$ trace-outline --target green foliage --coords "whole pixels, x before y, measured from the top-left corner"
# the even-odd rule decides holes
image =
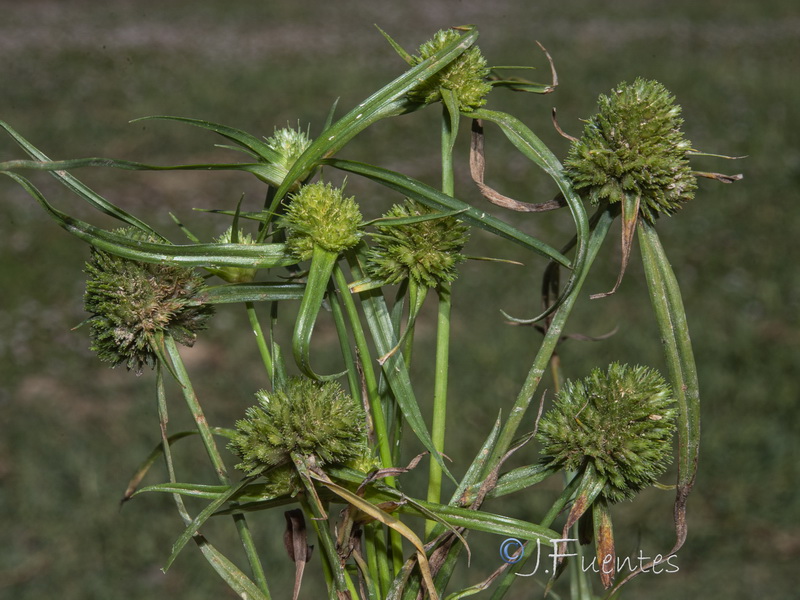
[[[457,277],[456,266],[466,258],[460,253],[468,238],[468,227],[454,217],[442,217],[393,225],[392,219],[404,219],[436,215],[436,211],[412,200],[407,200],[404,204],[393,206],[376,226],[380,234],[369,254],[369,273],[375,279],[393,284],[412,278],[419,285],[432,288],[454,281]]]
[[[357,579],[371,598],[439,598],[466,543],[461,528],[555,544],[552,524],[569,504],[565,533],[593,507],[599,548],[614,549],[607,503],[629,498],[658,479],[672,458],[672,430],[678,430],[678,497],[673,511],[678,550],[684,542],[686,498],[694,484],[699,433],[699,399],[693,358],[680,291],[652,224],[657,213],[672,214],[694,191],[694,178],[684,160],[689,147],[680,133],[679,109],[661,85],[640,80],[600,99],[600,113],[588,123],[585,138],[571,149],[566,170],[542,140],[511,114],[480,109],[490,88],[485,60],[475,45],[476,28],[437,33],[414,57],[403,55],[412,67],[335,121],[332,111],[315,141],[299,130],[280,129],[268,140],[210,121],[165,116],[220,134],[258,162],[155,166],[110,158],[51,161],[7,124],[0,124],[32,159],[0,162],[0,172],[22,186],[62,228],[93,245],[87,301],[94,344],[103,359],[139,370],[146,364],[158,365],[156,389],[161,444],[152,457],[164,454],[169,481],[139,490],[170,493],[184,526],[166,565],[193,539],[210,564],[236,593],[263,600],[272,597],[245,514],[292,504],[311,520],[320,550],[329,597],[360,597]],[[479,451],[449,503],[442,501],[444,465],[448,395],[451,294],[470,226],[552,260],[544,275],[545,335],[512,406]],[[670,374],[671,388],[654,370],[617,364],[580,382],[567,383],[539,428],[545,463],[503,473],[504,461],[525,445],[513,442],[548,367],[559,377],[556,347],[617,211],[616,201],[630,207],[633,195],[647,223],[639,229],[653,308]],[[177,248],[158,237],[110,232],[57,210],[21,171],[46,171],[100,212],[146,231],[156,231],[81,184],[69,171],[88,167],[152,170],[240,171],[254,174],[266,188],[263,209],[254,212],[214,211],[234,218],[231,229],[208,245],[195,242]],[[465,202],[455,190],[455,135],[462,115],[498,125],[521,155],[553,180],[561,195],[549,205],[567,206],[572,225],[561,252],[533,236],[520,213],[501,219]],[[206,298],[243,303],[262,360],[267,384],[233,430],[211,427],[175,341],[190,345],[210,314]],[[375,122],[420,110],[440,99],[447,106],[441,117],[442,190],[405,173],[332,156]],[[378,233],[366,237],[359,205],[340,188],[312,178],[323,166],[361,176],[409,199],[374,223]],[[578,473],[549,507],[526,522],[482,510],[485,497],[529,489],[558,468]],[[433,393],[421,391],[415,332],[427,288],[438,289]],[[344,370],[335,375],[318,376],[311,367],[312,332],[323,317],[329,308]],[[197,432],[218,481],[185,481],[171,443]],[[205,538],[207,523],[224,514],[232,516],[250,568],[248,575]],[[409,439],[432,455],[425,499],[401,478],[419,462],[401,456]],[[167,376],[174,376],[196,430],[169,435]],[[284,537],[301,582],[307,545],[304,528],[297,525]],[[453,593],[461,598],[498,582],[495,597],[501,598],[516,577],[511,569]],[[232,482],[214,438],[225,435],[245,477]],[[206,292],[202,278],[176,262],[202,267],[230,284]],[[623,208],[625,262],[638,216]],[[434,401],[430,434],[417,397],[421,392]],[[585,190],[599,210],[590,221],[574,188]],[[281,331],[291,329],[294,365],[286,365]],[[402,518],[424,518],[428,547]],[[239,218],[258,221],[258,236],[248,236],[238,229]],[[269,301],[269,335],[260,324],[258,301]],[[208,502],[194,517],[183,502],[183,495]],[[513,84],[502,87],[549,93],[556,83],[551,86]],[[575,572],[572,589],[589,590],[588,576]],[[131,482],[130,496],[152,464],[152,459]],[[561,266],[572,270],[563,290],[557,280]],[[287,288],[280,267],[291,267],[292,284]],[[309,271],[301,276],[295,263],[310,259]],[[390,296],[384,285],[405,282]],[[286,245],[264,241],[286,235]],[[347,505],[344,511],[329,510],[334,502]],[[470,397],[459,397],[459,407],[469,407]],[[348,394],[336,380],[346,375]],[[306,376],[289,377],[294,366]],[[284,305],[299,299],[299,310]]]
[[[209,271],[229,283],[245,283],[253,281],[256,276],[258,270],[241,267],[226,266],[228,267],[206,267]],[[246,233],[239,229],[234,237],[233,225],[214,240],[217,244],[226,244],[235,243],[247,245],[255,244],[256,242],[250,234]]]
[[[576,189],[586,194],[595,206],[602,201],[617,203],[628,197],[641,199],[640,212],[651,223],[661,214],[671,215],[694,196],[697,185],[686,155],[692,148],[682,130],[681,108],[664,86],[655,81],[638,78],[631,84],[622,83],[607,96],[602,94],[598,100],[599,112],[587,121],[582,137],[572,143],[564,166]]]
[[[154,366],[158,357],[156,336],[160,334],[169,335],[182,344],[189,346],[194,344],[198,332],[206,328],[208,319],[213,313],[213,306],[198,304],[197,297],[204,289],[204,281],[193,269],[162,263],[144,263],[122,258],[92,247],[90,260],[84,269],[88,276],[84,300],[86,309],[91,315],[88,320],[93,348],[101,360],[117,365],[124,364],[139,374],[145,365]],[[143,241],[154,241],[134,230],[129,229],[119,232],[125,236]]]
[[[606,372],[596,369],[583,381],[568,381],[557,396],[553,407],[540,421],[538,438],[542,445],[543,460],[548,467],[581,473],[591,464],[598,476],[606,480],[601,496],[611,502],[632,499],[640,490],[655,483],[671,461],[672,439],[676,416],[671,388],[656,370],[640,366],[634,367],[613,363]]]

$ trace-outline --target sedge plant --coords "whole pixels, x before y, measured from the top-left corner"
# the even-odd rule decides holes
[[[539,94],[553,93],[558,82],[549,53],[553,82],[542,84],[500,74],[480,52],[474,26],[440,31],[411,54],[381,31],[408,69],[339,118],[333,109],[317,134],[286,126],[266,139],[206,120],[161,116],[219,134],[246,157],[238,163],[160,166],[104,157],[53,161],[5,122],[0,124],[30,158],[0,162],[0,172],[20,184],[56,223],[90,245],[85,302],[90,342],[100,359],[138,373],[153,368],[157,414],[154,454],[138,469],[125,496],[170,493],[185,528],[168,554],[166,569],[191,541],[238,596],[262,600],[287,596],[271,588],[266,560],[255,544],[248,516],[256,511],[285,511],[286,559],[295,565],[294,599],[300,597],[303,579],[319,572],[331,599],[463,598],[475,594],[503,598],[536,548],[544,545],[559,557],[558,569],[540,582],[547,593],[565,568],[566,545],[573,527],[580,532],[569,544],[594,544],[598,564],[614,563],[615,550],[610,506],[635,500],[639,491],[654,485],[673,490],[675,542],[658,560],[668,561],[685,543],[687,500],[697,473],[700,425],[697,376],[680,290],[656,230],[660,219],[672,216],[697,193],[699,175],[729,183],[738,177],[694,172],[689,161],[695,151],[683,132],[679,105],[662,84],[641,78],[603,95],[563,162],[516,116],[488,108],[496,88]],[[468,239],[480,235],[494,236],[548,262],[543,272],[544,308],[537,316],[512,321],[538,324],[544,336],[515,398],[499,399],[504,409],[494,426],[479,433],[484,440],[469,465],[446,462],[451,313]],[[574,306],[587,300],[582,287],[616,218],[622,223],[622,265],[616,291],[638,235],[649,294],[669,372],[604,360],[586,377],[561,382],[551,408],[538,420],[533,405]],[[222,236],[204,243],[179,223],[179,244],[88,188],[73,172],[83,168],[142,170],[226,170],[250,172],[264,184],[264,203],[257,211],[225,206],[212,214],[231,223]],[[251,407],[231,423],[211,426],[176,344],[190,345],[213,324],[216,304],[240,304],[247,313],[264,369],[262,389],[252,390]],[[376,122],[424,110],[439,110],[441,181],[425,182],[410,174],[341,157],[348,144]],[[555,199],[537,203],[509,198],[485,184],[484,126],[492,124],[560,191]],[[121,222],[118,229],[105,230],[59,210],[28,177],[35,171],[46,171],[79,199]],[[489,533],[517,544],[501,546],[501,560],[490,577],[479,581],[454,581],[454,565],[469,558],[469,531]],[[510,494],[525,495],[549,477],[561,477],[561,491],[538,519],[524,520],[492,512],[491,499]],[[395,205],[376,220],[364,220],[359,199],[324,177],[330,170],[373,181]],[[415,335],[425,302],[436,302],[433,387],[423,391],[413,384],[418,371]],[[612,595],[651,563],[629,573],[568,571],[574,599]],[[315,324],[329,312],[334,322],[342,368],[337,373],[318,373],[311,365]],[[187,482],[177,470],[172,454],[184,451],[178,440],[198,434],[217,479]],[[560,250],[524,231],[545,209],[568,212],[575,233]],[[208,519],[233,519],[248,563],[235,565],[203,533]],[[456,183],[456,138],[464,123],[471,124],[470,180]],[[190,432],[169,432],[168,411],[187,410],[197,426]],[[461,198],[475,188],[502,211],[502,219]],[[404,477],[428,460],[427,489],[404,486]],[[166,462],[162,482],[140,485],[158,457]],[[165,379],[177,380],[182,401],[168,396]],[[528,465],[507,470],[503,464],[516,452]],[[670,486],[663,473],[674,459],[678,477]],[[183,499],[201,499],[204,508],[192,515]],[[280,347],[278,330],[291,332],[291,350]],[[422,413],[420,393],[431,397],[432,414]],[[449,499],[443,495],[448,478],[457,486]],[[420,455],[405,455],[411,439]]]

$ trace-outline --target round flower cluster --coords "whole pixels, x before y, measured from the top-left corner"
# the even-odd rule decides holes
[[[433,288],[443,283],[450,282],[457,277],[455,266],[466,258],[460,253],[468,238],[468,227],[455,217],[442,217],[401,224],[392,224],[392,220],[436,215],[435,211],[416,201],[408,200],[402,205],[395,205],[383,216],[384,222],[377,225],[376,243],[369,254],[369,273],[374,279],[396,284],[408,278],[422,286]]]
[[[291,196],[291,200],[283,220],[287,233],[287,249],[298,260],[309,260],[316,245],[330,252],[338,253],[356,245],[362,234],[360,230],[363,220],[357,204],[353,197],[344,197],[342,188],[335,188],[329,184],[319,182],[303,186],[296,194]]]
[[[308,135],[300,129],[287,128],[276,129],[273,135],[266,140],[266,145],[280,156],[280,164],[288,170],[310,145],[311,141]]]
[[[229,283],[245,283],[253,281],[257,273],[258,269],[252,268],[228,266],[222,267],[205,267],[209,272],[219,277]],[[256,242],[250,234],[246,233],[239,229],[237,234],[235,243],[247,245],[254,245]],[[229,244],[234,243],[233,238],[233,228],[229,227],[226,231],[214,240],[217,244]]]
[[[610,503],[632,498],[638,491],[655,483],[671,460],[672,436],[675,425],[676,412],[671,388],[657,371],[642,366],[632,367],[615,363],[606,372],[596,369],[583,381],[567,382],[556,398],[553,407],[541,420],[537,437],[542,445],[543,461],[552,468],[583,472],[591,465],[596,475],[606,481],[601,495]]]
[[[184,345],[192,346],[198,333],[206,327],[207,320],[213,312],[213,307],[199,302],[198,297],[204,288],[204,279],[192,269],[176,265],[138,262],[92,248],[91,258],[84,269],[88,276],[84,299],[85,309],[92,315],[88,320],[93,349],[102,360],[109,362],[114,366],[124,364],[139,374],[145,365],[153,366],[157,361],[156,334],[168,335]],[[117,232],[140,241],[157,241],[137,230],[128,229]]]
[[[632,85],[622,83],[607,96],[601,95],[598,100],[599,112],[587,121],[582,138],[573,142],[563,166],[575,189],[586,193],[594,205],[604,201],[611,203],[621,202],[624,197],[640,198],[640,214],[652,224],[660,213],[670,215],[678,211],[683,203],[693,198],[696,188],[696,178],[689,165],[687,154],[692,148],[682,131],[681,108],[663,85],[655,81],[637,78]]]
[[[478,46],[472,46],[449,64],[409,92],[409,98],[413,101],[425,104],[437,102],[442,99],[441,88],[449,89],[456,94],[459,110],[468,111],[478,108],[486,103],[485,97],[493,87],[486,81],[490,71]],[[458,38],[460,34],[454,30],[439,30],[432,39],[419,46],[419,56],[412,57],[412,67],[433,55]]]
[[[230,445],[231,450],[243,461],[236,467],[251,476],[271,468],[291,464],[293,454],[305,457],[314,456],[318,465],[341,464],[364,457],[368,453],[366,434],[366,417],[362,406],[333,381],[321,383],[307,378],[296,377],[289,379],[281,389],[270,392],[261,389],[257,394],[258,404],[247,409],[246,418],[236,422],[237,432]]]

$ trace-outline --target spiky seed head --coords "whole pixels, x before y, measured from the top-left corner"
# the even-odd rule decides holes
[[[591,463],[597,476],[606,479],[602,494],[609,503],[630,499],[642,489],[653,484],[665,470],[672,457],[672,437],[675,426],[676,412],[671,388],[656,370],[641,366],[634,367],[613,363],[606,372],[596,369],[583,381],[567,382],[556,398],[553,406],[541,420],[537,437],[542,445],[543,461],[551,468],[582,472]]]
[[[297,193],[291,196],[291,200],[283,220],[287,233],[287,249],[298,260],[310,260],[314,246],[319,246],[328,251],[338,253],[356,245],[362,235],[361,228],[364,220],[353,197],[345,197],[342,188],[337,188],[322,182],[302,186]]]
[[[87,321],[90,327],[91,347],[101,359],[115,366],[123,364],[138,374],[142,372],[144,365],[154,366],[157,359],[155,338],[158,333],[170,336],[183,345],[193,346],[199,331],[205,329],[208,319],[213,313],[213,306],[199,303],[198,298],[204,288],[204,279],[192,269],[176,265],[140,262],[120,257],[92,247],[90,260],[86,264],[84,272],[88,275],[84,299],[85,309],[92,315]],[[157,240],[135,229],[125,229],[118,232],[134,239],[153,242]]]
[[[486,81],[490,71],[478,46],[472,46],[448,65],[427,79],[409,92],[409,98],[413,101],[425,104],[437,102],[442,99],[441,89],[445,88],[454,92],[458,100],[459,110],[470,111],[484,105],[486,101],[485,97],[491,90],[491,85]],[[412,66],[415,66],[444,48],[448,44],[456,40],[460,35],[456,30],[439,30],[433,38],[419,46],[418,55],[412,57]]]
[[[391,283],[398,283],[409,278],[422,286],[433,288],[443,283],[453,281],[457,276],[456,266],[466,258],[460,253],[468,239],[468,227],[455,217],[444,217],[393,226],[390,221],[376,226],[381,235],[376,236],[376,243],[369,253],[369,273],[373,278]],[[394,206],[384,215],[384,219],[397,219],[433,215],[438,212],[416,201],[408,200],[403,204]]]
[[[279,164],[288,170],[305,150],[310,146],[311,140],[307,133],[297,128],[286,127],[284,128],[276,129],[273,135],[266,140],[266,145],[280,156],[280,160]]]
[[[362,405],[345,392],[337,382],[318,382],[302,376],[289,379],[281,390],[257,392],[258,404],[248,409],[245,418],[236,423],[237,432],[229,447],[243,461],[236,467],[250,475],[290,463],[292,454],[316,458],[317,464],[342,464],[362,457],[368,453],[366,435],[366,418]]]
[[[586,194],[594,205],[604,201],[618,203],[626,196],[640,198],[640,213],[652,224],[659,214],[672,215],[686,202],[693,198],[696,188],[696,178],[689,165],[687,154],[691,147],[682,130],[681,108],[663,85],[655,81],[638,78],[632,84],[622,83],[607,96],[602,94],[598,99],[599,112],[587,121],[581,138],[573,142],[564,164],[566,172],[576,189]]]

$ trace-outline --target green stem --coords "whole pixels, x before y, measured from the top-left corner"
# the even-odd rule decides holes
[[[346,374],[351,395],[355,399],[359,399],[359,402],[363,404],[362,391],[358,375],[358,371],[351,347],[349,334],[347,328],[343,311],[341,295],[336,293],[332,285],[329,288],[328,297],[335,328],[340,342],[340,350],[345,364]],[[349,295],[349,291],[345,288],[344,293]]]
[[[408,293],[408,315],[407,330],[402,350],[406,369],[410,370],[412,364],[415,333],[415,327],[416,319],[419,313],[427,295],[427,288],[422,287],[413,280],[409,280],[407,285]],[[398,313],[397,331],[396,335],[400,340],[402,325],[402,307],[400,311],[392,311]]]
[[[544,518],[540,521],[540,525],[544,527],[550,527],[551,525],[571,500],[582,480],[582,476],[575,476],[567,485],[548,511]],[[538,548],[533,546],[534,549],[527,549],[522,558],[510,569],[503,575],[490,600],[501,600],[505,595],[513,583],[519,578],[518,574],[528,560]]]
[[[401,459],[404,424],[402,411],[399,403],[392,401],[388,383],[384,378],[378,391],[391,401],[388,405],[387,415],[392,424],[391,430],[393,434],[392,443],[392,458],[394,464],[399,464]],[[416,304],[417,286],[407,279],[399,288],[396,299],[391,312],[391,317],[396,337],[400,339],[402,329],[404,298],[408,293],[409,312]],[[407,370],[410,370],[413,358],[414,329],[411,329],[406,337],[403,349],[404,362]]]
[[[443,282],[437,289],[439,300],[438,304],[434,391],[431,436],[434,447],[441,455],[444,451],[448,381],[451,299],[450,287]],[[457,132],[458,112],[453,110],[443,101],[441,124],[442,192],[453,197],[454,191],[453,146]],[[440,503],[442,480],[442,469],[438,462],[430,460],[427,500],[436,503]],[[436,526],[435,522],[427,521],[425,527],[425,536],[429,537]]]
[[[172,364],[173,371],[181,387],[184,398],[192,415],[210,460],[220,482],[225,485],[230,484],[230,479],[203,411],[192,385],[190,378],[181,357],[176,343],[172,337],[166,335],[164,339],[166,349]]]
[[[336,600],[338,587],[335,581],[336,574],[339,570],[337,561],[331,564],[329,553],[325,551],[325,544],[323,534],[320,529],[320,524],[315,517],[316,511],[312,511],[311,504],[305,497],[301,495],[300,502],[304,512],[309,518],[318,540],[323,547],[323,551],[321,559],[323,574],[327,584],[330,600]]]
[[[378,389],[378,384],[371,358],[368,343],[358,315],[358,311],[349,289],[342,269],[337,264],[332,271],[335,283],[340,292],[345,311],[351,324],[351,329],[360,359],[375,436],[379,451],[382,468],[388,468],[393,466],[391,449],[385,417]],[[395,487],[395,481],[393,477],[387,477],[384,481],[390,486]]]
[[[157,364],[157,388],[158,410],[162,442],[163,453],[167,469],[169,481],[174,484],[177,480],[172,459],[171,448],[167,431],[168,417],[168,412],[164,385],[162,364]],[[185,507],[181,495],[176,493],[172,495],[181,518],[187,527],[193,521]]]
[[[340,375],[323,377],[316,374],[312,369],[310,363],[310,347],[312,333],[327,290],[332,271],[338,260],[338,253],[327,250],[316,244],[312,252],[312,257],[305,289],[296,320],[292,340],[292,346],[295,360],[302,373],[315,380],[322,380],[336,378]]]
[[[162,365],[159,363],[157,370],[157,388],[158,410],[163,452],[167,468],[169,481],[173,484],[177,481],[173,464],[169,439],[167,432],[168,414],[163,378]],[[217,552],[201,535],[196,535],[192,538],[206,559],[215,571],[236,591],[241,585],[241,581],[233,576],[233,567],[227,569]],[[180,494],[174,493],[173,498],[179,514],[184,523],[187,527],[193,520],[187,510]],[[263,570],[260,570],[263,580],[258,582],[258,587],[263,595],[263,600],[271,600],[266,580],[263,576]]]
[[[332,598],[340,598],[349,591],[352,599],[358,597],[350,576],[341,561],[336,549],[336,544],[329,528],[329,522],[323,506],[319,504],[313,481],[305,466],[304,458],[298,454],[293,452],[291,458],[307,491],[299,497],[305,511],[309,516],[318,539],[322,548],[324,558],[331,570],[333,589],[329,590]]]
[[[196,395],[174,339],[170,336],[164,336],[164,344],[173,367],[173,371],[181,387],[184,398],[195,422],[209,458],[220,482],[224,485],[230,485],[231,481],[198,399]],[[262,592],[269,597],[269,593],[266,578],[250,531],[244,514],[235,514],[233,518],[241,541],[251,567],[255,580]]]
[[[435,374],[433,406],[433,416],[431,430],[431,436],[434,446],[438,452],[443,453],[445,440],[448,379],[450,327],[451,301],[451,295],[449,285],[441,284],[437,289],[439,298],[438,309]],[[434,503],[439,503],[441,498],[442,470],[438,462],[430,460],[427,500]],[[431,534],[436,525],[434,521],[426,521],[426,537]]]
[[[384,598],[390,588],[393,578],[392,571],[392,567],[388,559],[388,554],[386,544],[386,538],[384,530],[379,522],[374,522],[365,526],[365,531],[367,544],[366,545],[368,556],[370,563],[370,571],[374,570],[373,578],[379,590],[380,597]]]
[[[455,117],[451,114],[447,106],[443,104],[442,110],[441,129],[441,151],[442,173],[442,192],[453,197],[454,191],[453,146],[457,125],[457,113]],[[454,117],[455,118],[455,128],[453,121]]]
[[[273,363],[269,348],[269,344],[264,335],[255,308],[254,303],[246,301],[245,305],[252,330],[256,338],[257,345],[263,362],[269,376],[271,382],[274,382],[274,378]]]
[[[554,352],[562,334],[564,326],[579,295],[587,275],[614,218],[613,212],[607,208],[601,213],[589,240],[585,266],[572,290],[554,315],[515,403],[500,433],[496,447],[483,473],[488,474],[510,447]]]
[[[333,276],[335,284],[340,291],[345,310],[351,325],[351,329],[360,359],[372,422],[382,467],[389,468],[393,466],[392,450],[377,379],[375,374],[367,340],[359,318],[359,314],[340,265],[336,264],[333,270]],[[398,532],[390,529],[389,534],[394,572],[397,573],[402,566],[403,561],[402,538]],[[378,562],[382,567],[386,566],[385,544],[375,549],[379,556]],[[384,478],[385,483],[393,488],[397,486],[394,476]],[[379,537],[376,531],[375,540]]]

